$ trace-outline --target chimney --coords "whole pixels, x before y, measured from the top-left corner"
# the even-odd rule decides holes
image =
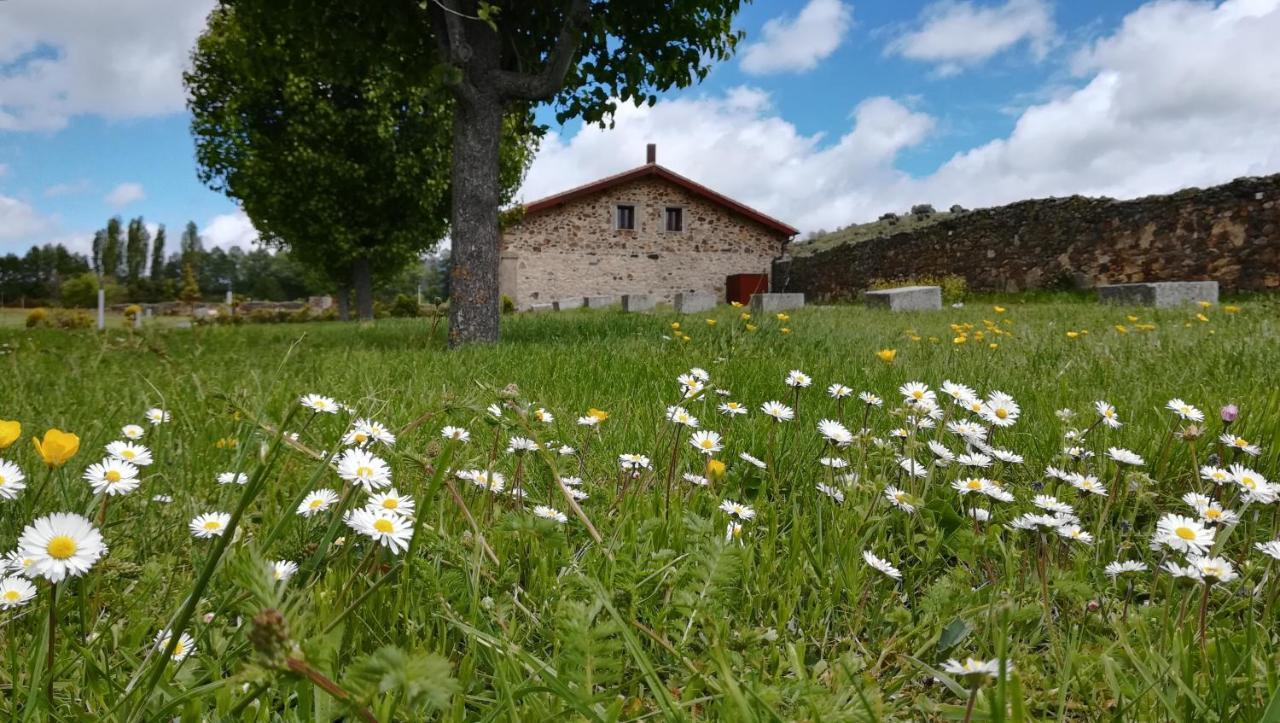
[[[647,154],[646,157],[646,163],[651,165],[656,163],[656,144],[648,143],[646,149]]]

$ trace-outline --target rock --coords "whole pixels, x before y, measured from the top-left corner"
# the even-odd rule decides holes
[[[940,286],[908,286],[898,288],[869,291],[865,293],[865,300],[868,307],[875,308],[885,308],[894,312],[940,310],[942,306]]]
[[[569,298],[557,300],[553,302],[554,309],[557,311],[562,311],[581,308],[584,302],[584,297],[572,297]]]
[[[759,313],[778,312],[792,309],[801,308],[805,305],[805,298],[803,293],[759,293],[751,295],[750,306],[753,311]]]
[[[1219,294],[1219,287],[1217,281],[1185,281],[1181,282],[1158,282],[1100,285],[1097,289],[1100,301],[1104,303],[1143,306],[1153,306],[1159,308],[1175,307],[1184,304],[1202,301],[1217,303]]]
[[[584,297],[583,303],[587,308],[594,309],[602,309],[617,304],[619,299],[615,296],[602,295],[598,296],[592,296]]]
[[[674,308],[677,313],[695,313],[710,310],[716,306],[718,298],[715,294],[707,292],[681,292],[674,295]]]
[[[649,294],[624,294],[621,298],[622,307],[625,312],[643,312],[652,310],[655,306],[655,299]]]
[[[534,304],[528,307],[528,312],[537,313],[553,311],[555,308],[553,304]]]

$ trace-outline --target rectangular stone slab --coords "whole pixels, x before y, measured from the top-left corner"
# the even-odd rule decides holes
[[[750,306],[753,311],[760,313],[777,312],[805,307],[805,298],[803,293],[756,293],[750,297]]]
[[[677,313],[695,313],[710,310],[716,306],[718,299],[717,295],[709,292],[682,292],[674,294],[674,308]]]
[[[652,295],[648,294],[624,294],[621,298],[622,307],[625,312],[643,312],[655,309],[655,301]]]
[[[897,288],[867,291],[865,295],[866,306],[874,308],[885,308],[894,312],[938,310],[942,309],[941,290],[939,286],[908,286]]]
[[[1099,299],[1102,303],[1127,305],[1150,306],[1161,308],[1175,307],[1184,304],[1205,301],[1217,304],[1219,296],[1219,286],[1217,281],[1185,281],[1181,282],[1155,282],[1102,285],[1097,287]]]
[[[599,309],[608,307],[617,304],[618,300],[616,296],[600,295],[602,296],[592,296],[584,297],[583,303],[587,308],[594,309]]]
[[[554,306],[551,304],[534,304],[529,307],[528,311],[535,313],[546,312],[554,311]]]
[[[553,301],[554,310],[561,311],[580,308],[583,306],[584,301],[584,297],[574,297],[570,298]]]

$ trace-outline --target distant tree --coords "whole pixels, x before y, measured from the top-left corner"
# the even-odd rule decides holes
[[[203,241],[199,234],[196,224],[192,221],[188,221],[181,236],[180,243],[181,263],[185,265],[200,266],[204,253]]]
[[[157,230],[156,236],[152,245],[150,271],[150,277],[152,281],[158,281],[164,276],[165,253],[166,233],[164,225],[160,225]]]
[[[150,234],[145,226],[143,218],[140,216],[130,220],[128,224],[125,257],[126,278],[129,284],[134,285],[145,276],[149,252]]]
[[[105,245],[106,231],[102,229],[95,232],[92,243],[92,267],[95,272],[99,273],[103,273],[102,260],[102,253]]]
[[[922,217],[926,216],[930,216],[936,213],[934,207],[930,204],[916,204],[911,207],[911,214],[914,216],[918,216]]]
[[[202,297],[201,290],[197,281],[194,269],[190,263],[183,264],[183,283],[178,295],[179,300],[189,304],[193,304],[200,301]]]
[[[101,271],[104,275],[114,277],[119,274],[123,259],[124,249],[122,234],[122,219],[117,216],[109,219],[105,231],[105,236],[100,256],[101,262]]]

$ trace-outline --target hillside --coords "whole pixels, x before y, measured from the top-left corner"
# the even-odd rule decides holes
[[[951,218],[956,214],[944,211],[919,215],[907,213],[888,215],[872,222],[851,225],[829,232],[822,232],[804,240],[794,242],[790,247],[791,254],[795,256],[806,256],[847,244],[854,244],[899,233],[915,231]]]

